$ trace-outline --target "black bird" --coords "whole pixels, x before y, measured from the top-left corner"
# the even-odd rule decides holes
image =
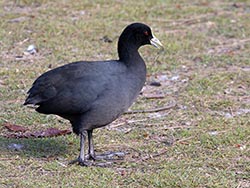
[[[55,114],[70,121],[73,128],[73,132],[80,136],[80,155],[75,161],[84,166],[88,165],[84,153],[84,144],[87,132],[88,138],[88,158],[95,160],[96,156],[94,151],[92,135],[93,129],[105,126],[115,120],[129,108],[135,100],[144,85],[146,78],[146,66],[138,51],[141,46],[149,44],[162,49],[163,47],[159,40],[152,34],[150,27],[142,23],[134,23],[127,26],[119,37],[118,46],[118,50],[119,60],[97,61],[82,61],[70,63],[46,72],[37,78],[28,92],[28,96],[23,105],[33,104],[38,106],[35,111],[45,114]]]

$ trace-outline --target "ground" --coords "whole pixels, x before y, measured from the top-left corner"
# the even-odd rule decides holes
[[[117,160],[108,167],[82,167],[75,165],[68,165],[68,161],[72,160],[79,154],[79,138],[73,134],[49,138],[33,138],[23,139],[5,138],[10,133],[4,126],[0,126],[0,187],[141,187],[230,187],[245,188],[250,187],[250,32],[250,2],[246,0],[233,1],[229,0],[215,0],[209,1],[189,0],[176,2],[171,0],[128,1],[70,1],[26,0],[14,1],[0,0],[0,125],[7,123],[20,125],[32,131],[43,130],[48,128],[71,129],[68,122],[56,116],[47,116],[36,113],[33,109],[22,106],[27,91],[36,77],[48,70],[67,63],[79,60],[103,60],[117,58],[116,46],[119,35],[125,26],[133,22],[142,22],[147,23],[166,48],[163,53],[149,46],[139,49],[148,67],[147,81],[142,93],[130,110],[134,112],[144,109],[144,113],[127,113],[109,126],[94,131],[95,147],[98,154],[108,151],[122,151],[127,152],[123,160]],[[35,45],[36,49],[33,54],[26,50],[31,45]],[[158,108],[166,108],[158,112]]]

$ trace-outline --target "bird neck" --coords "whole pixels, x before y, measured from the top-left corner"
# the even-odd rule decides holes
[[[133,60],[140,59],[141,59],[141,57],[138,51],[139,47],[128,39],[126,40],[119,40],[118,43],[118,50],[119,60],[125,63],[126,64],[134,63]]]

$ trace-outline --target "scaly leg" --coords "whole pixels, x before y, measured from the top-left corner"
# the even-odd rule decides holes
[[[82,166],[87,166],[85,164],[86,160],[85,162],[84,147],[84,145],[86,137],[86,133],[84,132],[85,133],[80,133],[80,153],[78,159],[79,164]]]
[[[80,153],[78,158],[70,162],[70,164],[73,164],[78,162],[79,165],[84,166],[89,166],[89,165],[85,159],[84,152],[84,145],[86,137],[86,132],[84,131],[85,132],[81,132],[80,135]]]
[[[88,159],[96,160],[96,157],[94,149],[93,136],[92,137],[93,130],[89,130],[87,131],[88,135],[88,144],[89,148],[88,153]]]

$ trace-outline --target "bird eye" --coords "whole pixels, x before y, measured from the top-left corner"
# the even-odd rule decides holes
[[[144,33],[147,37],[149,35],[148,31],[144,31]]]

